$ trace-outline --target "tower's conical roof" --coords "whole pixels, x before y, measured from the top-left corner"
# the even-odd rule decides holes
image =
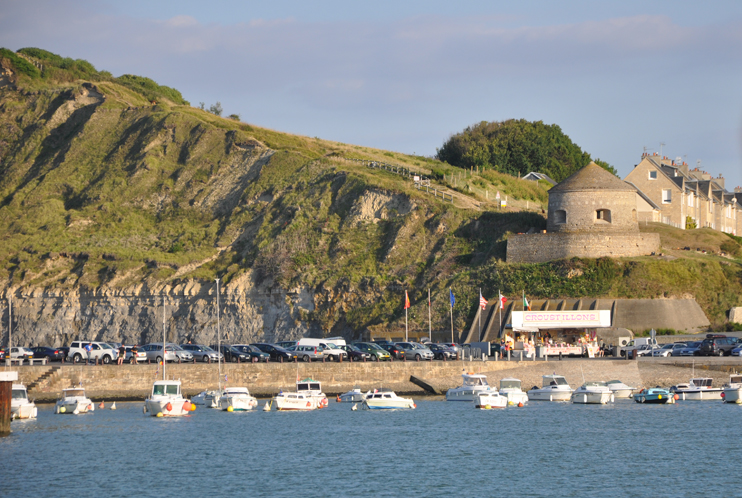
[[[551,188],[549,192],[560,191],[577,191],[600,190],[627,191],[633,191],[632,187],[622,180],[595,163],[591,161],[589,164],[558,184]]]

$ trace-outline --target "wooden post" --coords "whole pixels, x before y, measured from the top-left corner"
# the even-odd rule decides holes
[[[15,371],[5,371],[0,373],[0,437],[10,435],[11,400],[12,392],[12,383],[18,379],[18,373]]]

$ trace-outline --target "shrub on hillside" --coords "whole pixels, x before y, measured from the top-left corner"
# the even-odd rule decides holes
[[[33,78],[39,77],[40,73],[36,67],[9,49],[4,48],[0,48],[0,58],[4,64],[10,63],[15,70],[17,72]]]
[[[734,240],[727,240],[720,244],[720,249],[733,257],[737,258],[742,256],[742,246]]]

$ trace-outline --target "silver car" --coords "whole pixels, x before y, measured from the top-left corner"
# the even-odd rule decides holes
[[[191,344],[183,344],[179,346],[193,355],[194,361],[210,362],[215,362],[219,360],[224,361],[224,358],[222,354],[205,345]]]
[[[412,342],[401,342],[396,344],[404,350],[406,360],[427,360],[432,361],[435,356],[432,351],[420,343]]]
[[[152,343],[142,346],[140,349],[145,352],[149,361],[160,362],[164,359],[167,362],[178,362],[178,357],[171,344],[168,344],[163,355],[163,343]]]
[[[310,362],[313,360],[323,360],[324,356],[323,349],[321,346],[297,345],[286,350],[296,354],[297,358],[305,362]]]
[[[171,343],[167,343],[167,348],[172,347],[175,353],[178,357],[178,362],[195,362],[194,357],[192,353],[183,349],[179,345]]]

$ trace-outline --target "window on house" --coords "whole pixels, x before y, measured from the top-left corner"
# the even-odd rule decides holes
[[[556,224],[565,224],[566,222],[566,211],[564,210],[557,210],[555,211],[554,222]]]
[[[600,209],[596,211],[596,221],[599,222],[611,223],[611,214],[610,210],[604,209]]]
[[[665,203],[671,203],[671,190],[669,189],[663,189],[662,192],[662,202]]]
[[[713,201],[709,201],[708,206],[709,204],[709,212],[712,213],[713,213]]]
[[[634,209],[632,211],[632,220],[635,222],[637,222],[637,211],[638,210]]]
[[[657,178],[657,171],[655,170],[650,170],[649,173],[649,177],[647,177],[651,180],[656,180]]]
[[[688,205],[689,207],[693,207],[694,205],[694,196],[691,192],[688,196]]]

